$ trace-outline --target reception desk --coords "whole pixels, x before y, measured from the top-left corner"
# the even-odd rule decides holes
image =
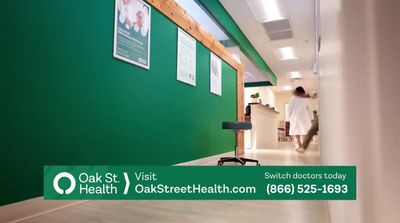
[[[278,115],[279,113],[272,109],[266,106],[259,104],[250,104],[251,108],[250,121],[252,122],[253,126],[252,130],[245,133],[245,148],[262,149],[274,149],[278,147]]]

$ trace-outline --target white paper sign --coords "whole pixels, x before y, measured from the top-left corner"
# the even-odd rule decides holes
[[[148,69],[150,68],[150,51],[151,7],[142,0],[133,0],[129,1],[121,0],[115,0],[114,39],[113,56],[119,59],[139,66]]]
[[[196,86],[196,40],[188,34],[182,30],[178,28],[178,42],[177,75],[177,80],[191,85]]]
[[[210,55],[210,92],[217,95],[221,96],[222,94],[222,80],[221,82],[222,76],[222,63],[221,59],[212,53]]]

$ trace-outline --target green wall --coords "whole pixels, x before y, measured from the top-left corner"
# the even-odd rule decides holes
[[[176,81],[177,26],[153,8],[152,13],[151,48],[151,70],[146,70],[116,59],[112,58],[114,1],[32,1],[3,1],[1,8],[1,69],[0,82],[1,112],[0,189],[0,205],[42,195],[42,177],[43,165],[93,165],[97,164],[112,165],[169,165],[234,150],[234,133],[220,129],[222,120],[236,120],[236,81],[235,70],[223,62],[223,96],[219,97],[209,93],[209,50],[197,43],[197,86],[193,87]]]

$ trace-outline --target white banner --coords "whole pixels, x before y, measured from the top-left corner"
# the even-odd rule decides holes
[[[217,95],[221,96],[222,94],[222,63],[221,59],[214,54],[212,53],[210,53],[210,92]]]
[[[188,34],[179,28],[178,29],[178,44],[177,67],[177,80],[191,85],[196,87],[196,40]]]

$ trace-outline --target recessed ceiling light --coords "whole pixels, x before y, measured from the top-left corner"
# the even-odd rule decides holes
[[[247,2],[253,14],[257,21],[262,22],[262,23],[272,21],[286,19],[281,11],[277,0],[247,0]]]
[[[295,55],[293,47],[283,47],[274,50],[275,55],[281,60],[288,60],[297,59],[299,58]]]
[[[293,89],[290,85],[286,85],[284,86],[283,87],[284,92],[285,91],[289,91]]]
[[[293,71],[288,73],[288,78],[297,79],[299,79],[303,77],[301,73],[298,71]]]

